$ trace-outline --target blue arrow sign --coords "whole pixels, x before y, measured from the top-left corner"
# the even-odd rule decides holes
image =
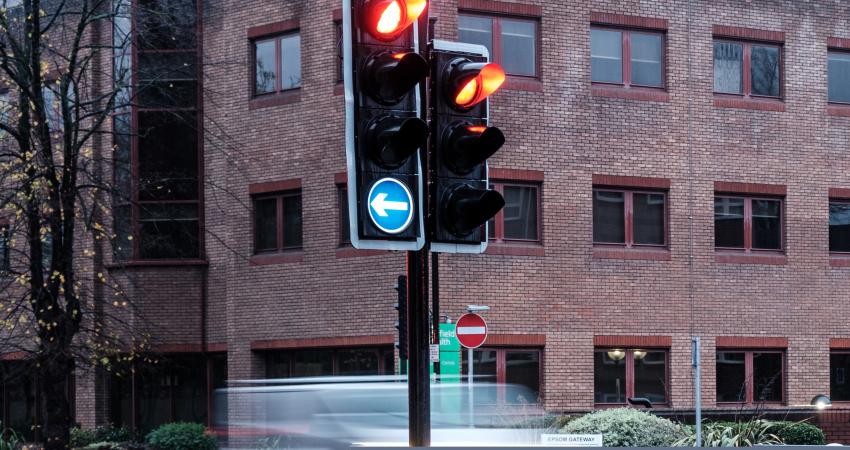
[[[414,212],[414,204],[411,192],[404,183],[394,178],[382,178],[373,184],[369,191],[368,200],[368,209],[371,220],[380,230],[390,234],[398,234],[407,229],[413,220]]]

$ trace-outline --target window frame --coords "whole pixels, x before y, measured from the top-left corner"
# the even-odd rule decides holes
[[[843,405],[850,405],[850,398],[846,399],[836,399],[832,390],[832,370],[831,359],[832,355],[845,355],[850,356],[850,349],[830,349],[829,355],[830,357],[830,363],[829,367],[830,377],[829,396],[833,403],[837,403]],[[850,376],[848,373],[847,376]]]
[[[715,352],[715,381],[717,374],[717,355],[720,353],[745,353],[745,378],[746,392],[744,402],[723,402],[717,401],[717,385],[715,382],[715,400],[717,405],[732,406],[751,406],[760,404],[767,405],[785,405],[788,399],[787,386],[787,353],[786,349],[780,349],[772,348],[768,349],[748,348],[734,348],[718,347]],[[781,357],[781,375],[782,397],[779,402],[773,401],[755,401],[754,396],[754,369],[753,356],[755,353],[764,354],[779,354]]]
[[[287,247],[284,245],[285,221],[284,199],[288,198],[299,197],[303,200],[301,188],[282,191],[265,193],[253,195],[251,199],[252,203],[252,212],[251,216],[252,224],[252,256],[280,254],[281,253],[299,252],[303,250],[303,202],[301,211],[302,229],[301,244],[296,247]],[[269,249],[257,250],[257,240],[258,236],[256,210],[257,201],[273,199],[276,201],[275,223],[275,237],[276,245],[274,249]]]
[[[534,71],[534,75],[514,74],[506,71],[507,77],[519,80],[532,80],[539,81],[541,78],[542,67],[541,60],[541,42],[542,44],[541,34],[540,17],[527,15],[507,14],[491,13],[472,10],[458,9],[458,16],[469,16],[473,17],[486,18],[491,20],[492,52],[490,56],[490,61],[503,66],[504,56],[502,50],[501,20],[505,19],[531,22],[534,26],[535,58]],[[460,31],[459,26],[456,30],[459,36]]]
[[[785,75],[784,42],[774,42],[714,36],[712,40],[712,87],[713,95],[723,97],[759,100],[767,100],[782,101],[785,97]],[[718,92],[714,90],[714,78],[716,75],[714,65],[714,44],[719,42],[724,43],[738,44],[742,46],[742,64],[741,75],[742,89],[741,93],[736,93]],[[752,54],[751,50],[753,45],[758,46],[777,48],[779,57],[779,91],[778,96],[758,95],[752,94]]]
[[[505,403],[506,369],[507,371],[506,354],[509,352],[536,352],[538,355],[538,378],[539,382],[538,391],[538,401],[543,400],[545,391],[544,368],[544,348],[535,346],[528,347],[512,346],[501,347],[483,345],[483,346],[472,349],[474,355],[475,351],[496,351],[496,373],[497,395],[497,402],[501,405]],[[465,380],[468,386],[468,375],[469,365],[467,361],[468,353],[468,349],[462,349],[460,361],[461,369],[461,380]],[[476,377],[475,372],[472,376]]]
[[[285,38],[295,35],[299,35],[299,52],[303,57],[300,41],[300,28],[294,28],[278,33],[259,36],[250,39],[251,59],[251,95],[252,99],[266,98],[272,96],[285,95],[292,92],[299,92],[302,86],[302,82],[296,87],[286,89],[282,89],[282,78],[283,66],[282,68],[281,41]],[[275,86],[273,91],[265,92],[257,92],[257,44],[273,40],[275,45]],[[299,73],[302,73],[303,65],[303,61],[299,68]]]
[[[744,253],[753,254],[784,254],[786,250],[786,222],[785,197],[758,195],[747,195],[723,193],[715,192],[714,199],[721,198],[739,198],[744,200],[744,247],[718,247],[716,244],[716,217],[713,222],[714,226],[715,251]],[[780,249],[761,249],[752,247],[753,236],[752,233],[752,200],[762,200],[779,201],[780,221]]]
[[[621,53],[622,75],[623,79],[621,83],[598,81],[593,81],[592,66],[590,77],[592,85],[603,86],[620,87],[626,89],[643,89],[659,91],[666,91],[668,86],[667,79],[667,34],[666,30],[627,27],[623,26],[604,24],[599,24],[593,23],[590,27],[591,32],[595,29],[613,31],[617,31],[621,33]],[[631,40],[632,33],[652,35],[661,35],[661,86],[653,86],[637,84],[632,83]],[[588,35],[588,44],[590,44],[590,32]],[[592,57],[589,57],[588,63],[592,62]]]
[[[288,375],[286,378],[292,378],[293,355],[300,351],[319,351],[326,350],[331,352],[332,356],[332,376],[339,376],[340,364],[340,353],[347,351],[367,351],[375,353],[377,356],[379,374],[388,373],[384,358],[390,354],[393,354],[393,367],[388,371],[395,374],[395,350],[392,346],[378,345],[368,345],[364,346],[357,346],[347,347],[343,346],[327,348],[323,347],[306,347],[279,349],[264,351],[264,372],[268,378],[270,366],[268,360],[275,354],[285,355]]]
[[[665,356],[665,393],[666,401],[663,403],[653,403],[653,407],[660,406],[669,406],[671,403],[670,397],[672,392],[670,388],[671,372],[670,361],[670,349],[665,347],[637,347],[633,348],[613,347],[594,347],[594,361],[597,353],[605,353],[616,350],[620,350],[625,352],[624,361],[626,361],[626,366],[625,377],[626,383],[625,397],[626,401],[622,403],[597,403],[595,400],[596,392],[595,381],[593,390],[594,402],[594,407],[608,408],[615,407],[621,407],[628,404],[628,399],[634,397],[634,387],[635,383],[634,374],[634,351],[657,352],[663,352]],[[596,374],[594,369],[593,375],[595,379]]]
[[[351,247],[349,214],[348,207],[347,185],[343,183],[336,184],[336,192],[338,203],[338,229],[339,247]],[[348,228],[350,233],[343,233]]]
[[[840,204],[850,206],[850,199],[834,198],[830,197],[828,201],[828,205],[830,206],[834,204]],[[850,250],[844,251],[832,250],[830,247],[828,250],[830,255],[837,256],[850,256]],[[829,222],[827,225],[827,231],[829,234]],[[830,239],[828,233],[828,242]],[[829,245],[829,241],[827,244]]]
[[[850,49],[846,48],[831,47],[830,45],[827,50],[827,67],[829,63],[829,57],[830,53],[838,53],[850,56]],[[829,86],[830,80],[827,71],[827,103],[830,105],[842,106],[846,106],[850,107],[850,100],[843,102],[830,100],[829,95]]]
[[[490,180],[490,189],[494,190],[504,197],[504,187],[510,187],[533,188],[536,190],[537,213],[537,239],[528,239],[504,238],[504,208],[500,209],[498,213],[494,216],[494,238],[488,237],[488,243],[493,244],[518,244],[543,245],[542,226],[542,183],[536,182],[528,182],[508,180],[504,181],[498,180]]]
[[[592,190],[594,198],[597,191],[624,193],[624,243],[597,242],[595,236],[592,236],[592,242],[593,246],[601,248],[651,249],[669,249],[669,191],[665,190],[616,188],[618,187],[594,186]],[[663,230],[664,244],[634,244],[634,223],[633,194],[661,194],[664,198],[664,228]],[[595,212],[593,205],[593,197],[591,202],[592,214],[592,219]]]

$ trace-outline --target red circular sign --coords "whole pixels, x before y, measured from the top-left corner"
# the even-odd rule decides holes
[[[483,318],[477,314],[469,313],[460,317],[456,323],[456,335],[460,344],[466,348],[476,348],[481,346],[485,342],[487,335],[487,327]]]

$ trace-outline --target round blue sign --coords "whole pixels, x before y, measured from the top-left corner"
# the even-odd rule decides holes
[[[373,184],[369,191],[368,200],[368,209],[370,218],[377,228],[384,232],[391,234],[397,234],[406,230],[412,222],[414,214],[414,204],[411,192],[405,184],[396,178],[382,178]]]

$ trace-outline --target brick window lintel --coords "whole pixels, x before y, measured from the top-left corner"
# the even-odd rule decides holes
[[[312,348],[355,347],[362,346],[372,346],[393,345],[397,336],[393,334],[388,334],[384,335],[373,335],[357,336],[335,337],[303,338],[264,340],[256,340],[251,342],[250,346],[253,351],[265,350]]]
[[[544,347],[546,343],[546,338],[545,334],[489,334],[484,345],[489,347],[498,346],[521,347]]]
[[[744,39],[765,42],[780,43],[784,43],[785,39],[785,33],[778,31],[762,30],[744,27],[720,25],[713,25],[712,32],[714,37]]]
[[[850,338],[830,338],[829,345],[830,349],[837,350],[850,350]]]
[[[463,11],[478,12],[501,14],[519,16],[542,17],[542,6],[519,3],[514,3],[491,0],[458,0],[458,9]]]
[[[254,195],[300,189],[302,186],[302,182],[300,178],[285,180],[260,183],[249,184],[249,194]]]
[[[788,345],[788,338],[782,337],[754,337],[732,336],[717,336],[715,342],[716,348],[721,349],[787,349]]]
[[[827,45],[829,48],[845,50],[850,50],[850,38],[829,37],[827,40]]]
[[[672,345],[672,336],[651,336],[629,335],[595,335],[593,338],[594,347],[611,347],[634,348],[670,348]]]
[[[347,184],[347,172],[343,171],[344,172],[336,172],[334,175],[334,184],[340,185],[344,185]]]
[[[247,35],[248,39],[254,39],[266,36],[284,33],[288,31],[296,30],[300,28],[300,24],[298,19],[290,19],[284,21],[251,27],[247,28]]]
[[[624,188],[651,189],[670,189],[671,185],[671,180],[667,178],[658,178],[634,176],[624,176],[612,175],[592,174],[592,184],[595,186],[606,186]]]
[[[332,12],[332,20],[335,22],[341,22],[342,20],[342,9],[340,8],[334,8]]]
[[[830,187],[828,191],[829,197],[833,199],[839,199],[846,200],[850,199],[850,188],[834,188]]]
[[[788,188],[784,185],[779,185],[752,183],[718,181],[714,181],[714,189],[716,193],[743,194],[781,196],[785,196]]]
[[[666,19],[645,17],[628,15],[616,13],[609,13],[592,11],[590,20],[593,25],[611,25],[638,28],[661,30],[667,31],[668,27],[668,20]]]
[[[496,168],[489,168],[489,178],[492,180],[517,181],[542,182],[544,181],[544,172],[536,170],[518,169]]]

